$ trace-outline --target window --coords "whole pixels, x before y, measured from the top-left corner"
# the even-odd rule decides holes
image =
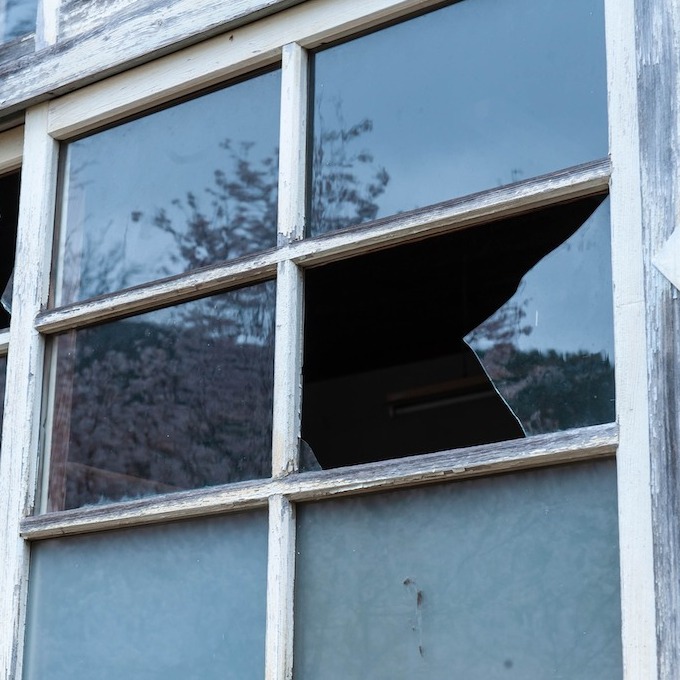
[[[0,602],[13,621],[0,641],[7,677],[236,677],[240,678],[449,677],[452,669],[470,677],[649,677],[653,578],[644,428],[632,428],[644,380],[630,368],[644,328],[642,253],[630,266],[622,258],[639,239],[636,151],[621,117],[638,111],[629,77],[631,8],[613,13],[611,0],[548,4],[537,0],[422,2],[308,0],[264,8],[249,0],[250,13],[192,34],[187,17],[167,45],[109,64],[110,53],[27,111],[11,330],[1,346],[7,355],[7,409],[0,474],[2,484],[0,542],[7,555]],[[62,40],[67,72],[79,51]]]
[[[8,42],[21,37],[35,32],[37,9],[37,0],[3,0],[0,3],[0,34],[2,38],[1,42]]]

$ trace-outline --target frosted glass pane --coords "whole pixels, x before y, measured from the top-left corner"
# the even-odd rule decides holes
[[[376,680],[510,680],[621,680],[621,660],[617,512],[614,462],[607,461],[511,474],[458,483],[306,505],[299,508],[295,641],[295,676],[297,680],[339,680],[361,678]]]
[[[259,512],[84,536],[44,541],[33,545],[24,680],[158,680],[261,680],[264,670],[264,645],[267,538],[267,514]]]
[[[276,246],[280,72],[275,70],[67,144],[62,177],[62,205],[60,223],[63,256],[61,279],[56,291],[56,304],[64,304],[235,258]]]
[[[442,9],[318,53],[314,60],[313,176],[310,227],[313,235],[502,185],[608,155],[603,3],[599,0],[464,0]]]

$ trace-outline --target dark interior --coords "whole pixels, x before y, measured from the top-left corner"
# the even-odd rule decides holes
[[[516,438],[525,436],[521,424],[494,388],[474,353],[462,339],[513,296],[523,276],[540,260],[571,236],[604,200],[604,196],[595,196],[432,238],[402,245],[309,270],[306,274],[306,300],[302,469],[335,467]]]
[[[13,271],[18,215],[20,173],[16,172],[0,178],[0,294],[1,296]],[[0,328],[8,328],[10,317],[6,310],[0,304]]]

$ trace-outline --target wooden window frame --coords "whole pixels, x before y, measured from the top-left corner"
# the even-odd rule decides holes
[[[0,461],[0,559],[6,567],[0,578],[0,621],[11,622],[0,630],[0,669],[4,678],[20,678],[31,540],[269,506],[269,541],[265,678],[279,680],[292,676],[293,587],[295,564],[295,502],[615,455],[617,464],[625,680],[675,676],[661,675],[663,636],[657,641],[658,602],[655,598],[653,507],[652,478],[650,415],[654,408],[647,387],[658,365],[649,359],[645,291],[649,284],[649,252],[644,251],[643,195],[645,155],[640,147],[639,94],[635,86],[642,57],[639,27],[647,16],[636,0],[605,0],[610,141],[610,160],[597,161],[317,238],[303,239],[307,112],[307,51],[437,4],[431,0],[366,0],[360,4],[335,0],[308,0],[269,17],[258,18],[262,3],[251,0],[239,8],[246,22],[249,6],[255,18],[251,23],[26,110],[22,154],[17,155],[17,131],[0,134],[0,172],[7,157],[23,163],[15,287],[18,304],[8,333],[0,335],[0,354],[12,348],[8,361],[5,420]],[[611,199],[617,423],[385,462],[311,473],[297,473],[300,424],[304,267],[460,228],[608,189]],[[236,286],[273,278],[277,284],[272,478],[51,514],[33,515],[41,440],[43,379],[46,342],[58,332],[149,310]],[[279,216],[280,245],[276,249],[58,309],[47,309],[55,210],[59,143],[208,87],[278,63],[282,66]],[[74,70],[77,49],[65,67]],[[652,0],[669,11],[669,0]],[[677,8],[672,18],[680,26]],[[54,27],[48,39],[57,41]]]

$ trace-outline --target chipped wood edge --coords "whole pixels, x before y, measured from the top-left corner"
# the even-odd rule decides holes
[[[617,424],[605,424],[581,429],[398,459],[316,472],[292,474],[282,478],[248,482],[176,493],[163,496],[26,517],[21,524],[22,536],[31,540],[42,539],[227,512],[265,506],[271,496],[281,495],[292,501],[313,500],[435,482],[441,482],[544,466],[607,457],[615,454],[618,440]]]
[[[47,106],[41,105],[27,112],[25,132],[25,161],[23,167],[17,240],[16,271],[14,286],[15,307],[10,327],[10,342],[12,349],[8,357],[2,442],[3,453],[0,457],[0,562],[4,566],[0,573],[0,665],[3,680],[14,680],[21,677],[23,635],[29,564],[29,547],[20,536],[20,519],[32,511],[39,440],[41,381],[44,356],[44,339],[33,327],[35,313],[47,299],[57,165],[57,144],[46,134]]]
[[[645,321],[645,301],[642,252],[638,111],[636,95],[635,32],[633,0],[606,0],[605,9],[609,103],[610,147],[612,168],[610,195],[612,235],[612,268],[614,288],[614,317],[617,420],[620,428],[617,467],[623,659],[624,680],[657,678],[654,581],[650,484],[649,417],[647,383]]]
[[[343,231],[294,242],[272,251],[169,278],[95,299],[41,312],[36,317],[36,328],[43,333],[55,333],[146,311],[217,292],[271,278],[278,264],[287,260],[301,266],[312,266],[441,233],[511,216],[549,205],[608,190],[610,164],[608,159],[571,168],[503,187],[408,212]]]
[[[18,170],[21,166],[23,154],[23,146],[24,126],[18,126],[4,132],[0,132],[0,173],[12,172]]]
[[[265,680],[291,680],[293,664],[293,625],[295,562],[295,540],[296,530],[295,505],[282,495],[274,495],[269,502],[269,533],[268,554],[267,605],[265,669]]]

